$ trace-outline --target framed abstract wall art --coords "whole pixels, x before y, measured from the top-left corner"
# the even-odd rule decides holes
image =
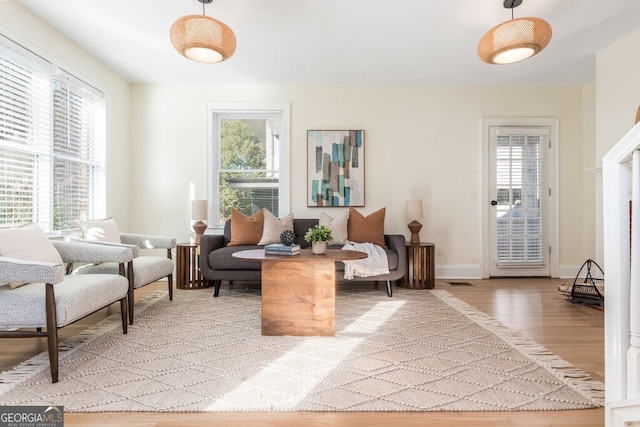
[[[349,206],[360,207],[364,206],[365,177],[364,172],[364,130],[307,130],[307,139],[308,160],[307,169],[307,207]]]

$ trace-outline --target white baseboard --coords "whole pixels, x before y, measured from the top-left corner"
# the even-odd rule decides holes
[[[435,275],[437,279],[483,279],[482,268],[480,265],[436,265]],[[558,274],[557,278],[568,279],[574,279],[580,269],[581,265],[574,266],[570,265],[566,265],[558,267]]]
[[[436,279],[482,279],[482,269],[480,265],[452,265],[440,266],[436,265],[435,273]]]
[[[575,279],[575,278],[579,271],[582,265],[566,266],[567,265],[563,266],[559,266],[558,271],[558,278]]]

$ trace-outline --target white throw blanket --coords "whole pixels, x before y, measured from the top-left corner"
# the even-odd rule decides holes
[[[381,247],[372,243],[358,243],[349,241],[341,248],[344,250],[350,250],[359,251],[367,253],[368,257],[363,259],[350,261],[344,261],[345,268],[344,273],[344,279],[351,280],[354,276],[367,277],[389,273],[387,256],[385,250]]]

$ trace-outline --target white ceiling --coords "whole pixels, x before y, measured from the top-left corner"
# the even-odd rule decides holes
[[[477,42],[489,28],[511,18],[511,11],[502,7],[503,0],[218,0],[206,6],[206,14],[227,23],[235,32],[237,39],[236,54],[219,65],[195,63],[179,55],[169,41],[169,27],[179,16],[202,13],[202,4],[196,0],[16,0],[132,82],[163,83],[260,84],[354,84],[557,85],[581,85],[595,79],[595,53],[623,36],[640,29],[640,0],[525,0],[514,12],[514,17],[535,16],[548,20],[553,29],[553,37],[547,49],[531,59],[516,64],[497,66],[483,63],[476,55]]]

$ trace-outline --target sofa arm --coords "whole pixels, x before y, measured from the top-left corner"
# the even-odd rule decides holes
[[[208,273],[211,269],[208,261],[208,257],[211,252],[217,249],[224,247],[224,235],[209,234],[205,234],[201,236],[200,245],[200,268],[204,277],[208,277]]]
[[[385,235],[385,243],[387,247],[397,253],[398,257],[398,270],[403,272],[407,271],[407,264],[406,241],[404,235],[395,235]]]
[[[135,245],[145,249],[172,249],[176,247],[176,239],[163,236],[157,236],[140,234],[130,233],[120,233],[121,242],[127,244]]]
[[[0,283],[48,283],[55,284],[60,282],[64,279],[65,269],[64,264],[29,261],[0,256]]]
[[[61,256],[64,262],[69,263],[86,263],[109,262],[115,262],[121,264],[130,262],[133,258],[133,251],[131,247],[115,244],[103,244],[103,242],[81,241],[54,241],[52,243]]]

